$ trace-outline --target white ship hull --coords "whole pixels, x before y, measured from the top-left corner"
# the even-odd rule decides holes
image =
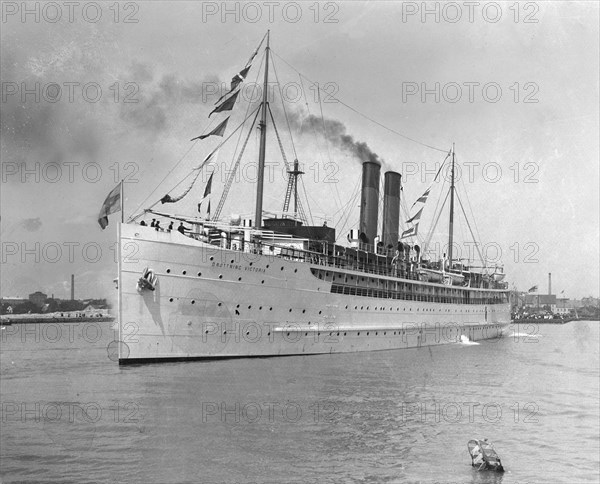
[[[330,292],[333,282],[316,278],[310,268],[336,271],[332,268],[270,256],[227,250],[204,243],[176,232],[160,232],[148,227],[120,223],[119,292],[119,360],[120,364],[172,360],[296,355],[401,349],[461,342],[461,335],[473,340],[499,338],[510,321],[510,306],[508,302],[492,304],[456,304],[339,294]],[[150,268],[158,278],[155,290],[138,289],[138,281],[145,268]],[[363,277],[371,275],[345,269],[343,273]],[[430,287],[439,285],[410,281]]]

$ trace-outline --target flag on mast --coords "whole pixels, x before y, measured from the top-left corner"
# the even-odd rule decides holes
[[[250,69],[251,65],[247,65],[243,70],[238,73],[232,78],[230,90],[224,94],[219,98],[215,104],[217,104],[224,98],[233,92],[238,86],[240,84],[244,81]]]
[[[232,96],[225,100],[222,104],[218,106],[210,113],[208,117],[210,118],[210,116],[214,113],[215,113],[232,110],[240,91],[239,90],[232,95]]]
[[[219,146],[208,155],[201,164],[192,170],[187,176],[189,176],[193,171],[197,171],[196,172],[188,186],[181,194],[173,197],[168,194],[162,197],[160,201],[162,204],[167,203],[173,203],[177,202],[186,196],[190,191],[199,177],[202,169],[206,164],[212,163],[213,160],[217,155],[221,147]]]
[[[532,287],[528,290],[529,293],[536,292],[538,290],[538,286],[536,285]]]
[[[407,224],[412,222],[416,220],[418,222],[424,209],[424,207],[423,207],[412,217],[408,220],[406,222]]]
[[[413,236],[417,235],[418,230],[418,226],[419,224],[417,223],[408,229],[402,232],[401,237],[399,238],[403,239],[407,237]]]
[[[412,204],[411,208],[419,202],[424,203],[426,202],[429,195],[430,194],[431,186]]]
[[[207,197],[211,193],[211,189],[214,172],[212,172],[206,185],[203,197]]]
[[[122,210],[121,190],[122,186],[122,180],[108,195],[105,200],[102,206],[98,216],[98,222],[100,226],[103,230],[108,226],[108,215]]]
[[[216,136],[220,136],[222,137],[225,131],[230,117],[228,117],[214,129],[210,132],[206,134],[202,135],[196,137],[191,139],[190,141],[195,141],[193,140],[199,139],[201,140],[213,135]]]
[[[212,178],[213,180],[214,171],[210,176],[206,186],[202,200],[198,203],[197,208],[198,208],[198,212],[201,213],[201,206],[204,201],[210,196],[212,184]],[[211,207],[210,206],[210,202],[209,203],[209,207]],[[209,213],[211,209],[209,208]]]

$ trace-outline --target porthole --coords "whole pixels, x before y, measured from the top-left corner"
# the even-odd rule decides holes
[[[268,331],[267,336],[270,336],[270,332],[269,333]]]
[[[184,275],[186,275],[186,271],[185,270],[181,273]]]
[[[282,266],[280,270],[283,271],[284,270],[284,266]]]
[[[348,305],[347,306],[346,304],[345,309],[348,309]]]
[[[230,262],[231,264],[235,264],[233,263],[235,262],[233,258]]]
[[[251,309],[252,306],[250,305],[249,304],[248,309]]]
[[[359,333],[358,331],[357,336],[360,336],[360,332]]]
[[[222,305],[221,301],[220,303],[219,301],[218,306],[221,307]]]
[[[173,302],[173,298],[171,298],[170,297],[169,302]]]
[[[269,311],[272,311],[274,309],[271,307],[270,306]]]
[[[264,284],[265,281],[263,280],[262,279],[261,284]]]
[[[307,311],[304,309],[303,308],[302,313],[305,313]]]
[[[249,262],[249,266],[252,266],[253,264],[253,262]]]
[[[270,266],[268,263],[266,266],[267,270]]]
[[[226,335],[227,333],[226,329],[225,331],[224,329],[223,334]]]
[[[168,274],[172,271],[169,269],[167,269],[166,272]]]
[[[318,315],[319,313],[319,315],[322,314],[322,311],[319,311]]]
[[[296,269],[294,269],[294,273],[297,273],[299,271]]]
[[[195,304],[195,300],[193,300],[192,299],[191,304]]]
[[[262,306],[261,307],[260,305],[259,310],[262,310]]]
[[[208,259],[211,261],[215,260],[214,259],[214,257],[212,256]]]
[[[346,336],[346,334],[348,333],[344,332],[344,336]]]
[[[378,332],[376,332],[375,335],[378,335]]]
[[[290,314],[292,312],[292,308],[290,308],[289,310]]]
[[[198,272],[197,275],[199,277],[201,277],[202,273],[200,272]]]
[[[219,279],[222,279],[223,277],[221,273],[219,276]]]
[[[238,281],[240,281],[241,283],[242,279],[241,277],[240,277],[238,277]]]
[[[207,330],[205,330],[205,334],[208,334],[209,331]]]
[[[371,333],[367,332],[367,334],[366,332],[367,336]]]

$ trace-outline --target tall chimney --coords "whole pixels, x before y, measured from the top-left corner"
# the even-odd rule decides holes
[[[74,274],[72,274],[71,277],[71,299],[72,301],[76,298],[74,298],[75,288],[75,283]]]
[[[362,186],[360,212],[359,232],[366,234],[368,244],[374,244],[375,238],[377,234],[378,210],[379,189],[380,165],[372,161],[367,161],[363,163]]]
[[[552,294],[551,285],[551,273],[548,273],[548,295],[550,295]]]
[[[386,250],[390,245],[396,247],[399,236],[399,220],[400,198],[401,176],[398,172],[389,171],[384,174],[384,199],[382,228],[383,236],[383,243]]]

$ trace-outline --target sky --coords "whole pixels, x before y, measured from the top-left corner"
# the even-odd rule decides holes
[[[105,196],[124,178],[126,218],[186,185],[175,186],[222,141],[215,137],[193,143],[190,139],[214,128],[224,117],[222,112],[207,118],[218,97],[270,29],[273,110],[288,161],[298,158],[305,172],[301,199],[315,224],[335,226],[340,242],[358,223],[358,187],[365,144],[382,162],[382,172],[393,169],[403,174],[403,196],[408,207],[432,182],[437,169],[454,143],[461,176],[456,189],[487,259],[503,265],[510,285],[524,291],[537,284],[541,293],[547,292],[548,273],[552,272],[552,293],[573,298],[599,295],[599,9],[597,2],[482,2],[470,10],[463,2],[274,2],[150,2],[101,3],[2,3],[1,54],[1,237],[2,241],[1,296],[25,296],[37,290],[68,298],[70,274],[76,275],[76,297],[114,297],[116,224],[120,214],[111,215],[107,230],[101,230],[96,219]],[[257,129],[249,137],[239,182],[234,183],[221,216],[254,214]],[[268,126],[267,162],[271,164],[265,184],[265,211],[281,211],[286,183],[278,144]],[[255,58],[242,95],[231,114],[227,137],[243,120],[255,87],[262,80],[262,53]],[[223,191],[226,171],[235,161],[237,134],[219,153],[211,196],[213,211]],[[185,201],[160,209],[193,216],[208,176],[204,173]],[[435,216],[437,196],[444,195],[443,179],[435,183],[420,226],[420,244]],[[459,213],[455,232],[463,251],[472,250],[468,226]],[[443,215],[431,238],[430,247],[442,247],[448,237]],[[283,87],[289,101],[284,114],[275,86]]]

